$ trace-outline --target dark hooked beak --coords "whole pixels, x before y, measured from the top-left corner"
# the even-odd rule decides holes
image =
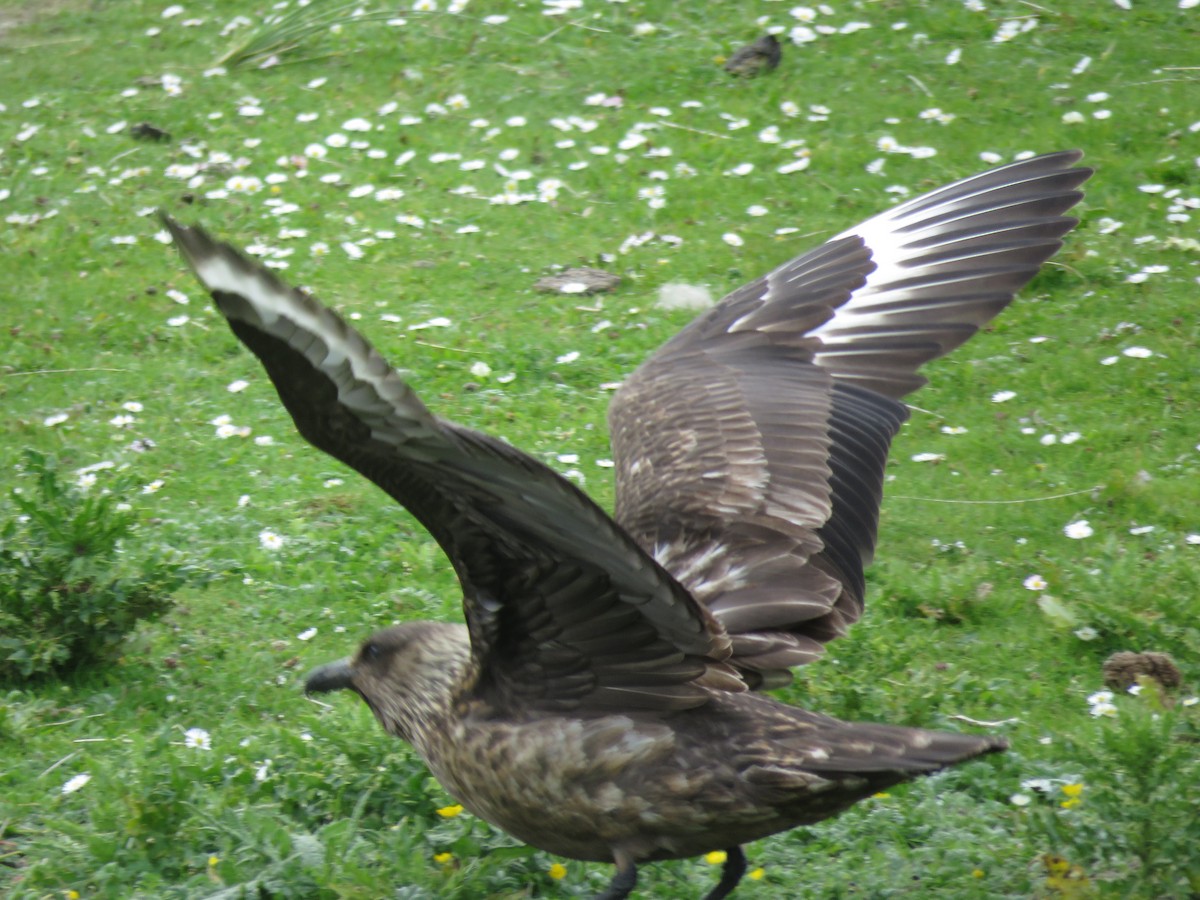
[[[305,679],[305,693],[322,693],[352,688],[354,671],[349,659],[344,659],[321,666],[310,672]]]

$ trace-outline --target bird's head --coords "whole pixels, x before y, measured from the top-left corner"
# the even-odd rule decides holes
[[[403,624],[379,631],[365,640],[355,656],[322,666],[310,672],[305,681],[306,693],[321,693],[344,689],[354,690],[365,700],[385,730],[421,748],[422,737],[448,715],[456,692],[461,686],[470,662],[471,649],[467,629],[461,625],[424,621]]]

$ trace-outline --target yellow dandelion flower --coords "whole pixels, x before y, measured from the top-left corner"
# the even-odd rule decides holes
[[[208,866],[213,867],[217,866],[219,862],[219,858],[215,855],[211,855],[208,859]]]
[[[972,877],[977,879],[981,879],[985,877],[985,873],[982,869],[976,868],[972,872]]]
[[[875,799],[886,799],[890,797],[890,794],[886,792],[877,792],[871,796]]]
[[[1077,798],[1081,795],[1083,788],[1082,782],[1063,785],[1060,790],[1069,798]]]
[[[80,895],[78,891],[71,889],[66,892],[65,897],[69,900],[80,900]]]
[[[560,880],[566,877],[567,873],[566,867],[560,863],[556,862],[549,867],[548,873],[551,878],[556,880]]]
[[[444,818],[453,818],[459,816],[464,810],[463,806],[459,804],[453,804],[436,810],[436,814]]]
[[[1081,805],[1081,798],[1075,797],[1062,801],[1060,804],[1061,808],[1066,809],[1071,809]]]
[[[761,867],[757,867],[749,872],[747,875],[748,878],[758,881],[763,879],[765,875],[765,870]]]
[[[719,850],[707,853],[704,858],[707,863],[711,865],[720,865],[725,863],[727,859],[727,852]]]
[[[444,866],[450,864],[453,860],[453,854],[449,852],[444,852],[433,855],[433,860],[437,863]]]

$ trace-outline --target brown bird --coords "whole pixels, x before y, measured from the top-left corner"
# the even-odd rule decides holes
[[[414,621],[375,633],[351,659],[318,668],[307,679],[308,691],[355,690],[387,731],[413,744],[438,779],[468,810],[534,846],[567,857],[616,863],[616,874],[600,899],[619,900],[632,893],[640,863],[727,849],[727,863],[708,900],[726,897],[746,870],[742,843],[827,817],[885,787],[1006,746],[999,738],[837,720],[752,691],[786,682],[791,667],[817,659],[824,643],[845,633],[863,610],[864,566],[873,553],[887,449],[908,412],[899,399],[924,383],[916,369],[962,343],[1010,302],[1077,222],[1063,214],[1082,197],[1077,188],[1091,174],[1070,150],[1000,167],[899,205],[735,291],[669,341],[628,378],[609,410],[618,489],[612,518],[563,477],[508,444],[434,416],[388,363],[338,315],[200,230],[165,220],[177,244],[237,336],[260,358],[303,437],[371,480],[412,512],[443,547],[461,582],[466,625]]]
[[[1114,690],[1125,690],[1138,683],[1143,676],[1152,679],[1163,688],[1174,689],[1182,684],[1182,676],[1177,664],[1169,654],[1163,652],[1149,651],[1143,652],[1121,651],[1111,655],[1103,664],[1102,670],[1106,686]]]
[[[730,74],[743,77],[753,77],[764,71],[774,70],[780,63],[782,55],[780,43],[774,35],[767,34],[740,48],[725,62],[724,69]]]

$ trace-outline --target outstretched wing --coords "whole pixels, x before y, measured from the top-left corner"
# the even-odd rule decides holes
[[[408,509],[427,528],[449,557],[461,582],[476,668],[474,690],[491,703],[561,709],[600,708],[684,709],[705,702],[704,683],[739,690],[742,683],[718,661],[730,654],[728,639],[706,610],[578,489],[544,465],[502,442],[435,417],[383,357],[339,316],[197,228],[182,226],[163,216],[172,237],[239,339],[259,357],[301,434],[314,445],[364,475]]]
[[[1074,165],[1082,154],[1071,150],[1021,161],[960,181],[895,207],[728,295],[649,358],[618,391],[609,413],[617,475],[616,520],[719,619],[733,639],[733,662],[754,683],[777,684],[788,679],[788,668],[811,661],[862,614],[865,568],[873,553],[887,451],[907,412],[899,399],[924,383],[918,367],[958,346],[998,313],[1059,247],[1076,220],[1063,215],[1082,198],[1077,189],[1092,171]]]

